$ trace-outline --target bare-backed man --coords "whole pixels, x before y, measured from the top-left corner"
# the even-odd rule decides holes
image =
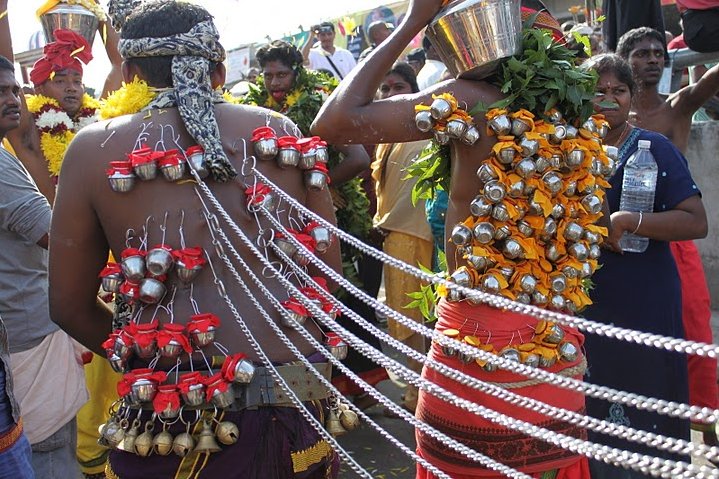
[[[124,97],[140,110],[83,129],[73,141],[64,164],[53,217],[50,307],[53,320],[85,346],[104,355],[103,342],[121,335],[135,339],[136,351],[120,363],[130,384],[143,374],[163,386],[159,408],[179,406],[176,394],[205,386],[207,394],[194,411],[179,412],[181,420],[168,428],[173,437],[187,431],[202,436],[205,427],[215,430],[219,421],[237,426],[241,440],[207,456],[215,444],[206,437],[194,447],[183,444],[186,458],[174,454],[143,457],[137,443],[133,451],[113,450],[109,458],[110,477],[177,477],[181,468],[194,477],[254,478],[277,477],[335,477],[336,455],[316,431],[274,386],[262,357],[253,348],[241,325],[246,325],[274,365],[298,360],[290,349],[290,343],[311,360],[316,351],[295,329],[284,327],[287,338],[280,338],[271,328],[262,312],[279,324],[281,315],[274,301],[288,301],[289,291],[238,238],[238,229],[258,245],[261,224],[265,241],[271,241],[272,224],[249,210],[245,192],[260,183],[253,173],[250,140],[256,127],[271,126],[279,133],[295,128],[286,118],[259,108],[226,104],[215,90],[224,83],[224,51],[209,12],[190,3],[160,0],[143,3],[128,15],[120,33],[124,81],[141,80],[149,84],[148,98]],[[127,258],[127,246],[141,250],[162,243],[172,249],[176,264],[166,277],[151,277],[167,288],[159,309],[125,289],[124,296],[135,309],[129,324],[119,324],[113,337],[111,312],[96,301],[99,278],[110,250],[117,259]],[[161,178],[137,182],[131,190],[122,193],[111,189],[107,176],[128,171],[121,165],[109,165],[146,145],[161,154],[165,165],[175,165],[186,156],[182,151],[199,144],[203,168],[211,195],[187,175],[177,182]],[[255,167],[292,197],[332,222],[334,217],[328,189],[313,191],[306,188],[301,169],[282,169],[273,161],[260,161]],[[225,384],[228,376],[215,376],[233,360],[239,360],[241,353],[256,364],[255,376],[244,389]],[[141,339],[156,330],[184,345],[179,357],[155,350]],[[158,405],[145,403],[143,414],[126,395],[122,413],[159,433],[164,425],[144,413]],[[303,224],[294,209],[285,204],[273,214],[285,226]],[[327,393],[316,380],[297,393],[301,401],[324,398]],[[212,407],[213,391],[229,390],[241,393],[227,407]],[[219,249],[224,233],[247,264],[230,267],[223,260],[234,255],[227,245]],[[312,379],[303,366],[284,365],[288,382]],[[336,241],[322,257],[339,272],[339,250]],[[247,271],[259,274],[270,295],[266,297]],[[224,221],[209,220],[210,215],[222,216],[224,210],[237,228]],[[320,415],[319,402],[308,405],[311,414]],[[318,327],[309,328],[314,338],[322,337]],[[268,248],[263,251],[275,264],[278,260]],[[194,280],[187,270],[200,269]],[[167,379],[159,377],[176,365]],[[198,335],[212,330],[212,337]],[[156,346],[164,344],[159,333]],[[132,84],[143,91],[141,82]]]

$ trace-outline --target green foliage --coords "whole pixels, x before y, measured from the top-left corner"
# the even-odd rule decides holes
[[[524,28],[523,33],[523,52],[501,63],[493,82],[507,97],[487,107],[480,103],[471,112],[475,114],[494,108],[510,108],[514,111],[525,109],[541,117],[550,109],[555,108],[563,114],[565,121],[577,125],[585,121],[593,112],[592,100],[597,79],[596,72],[582,70],[576,66],[576,53],[555,42],[549,33],[533,28]],[[587,37],[577,38],[586,48],[589,44]]]
[[[407,295],[412,301],[403,307],[406,308],[418,308],[426,322],[431,322],[436,321],[437,317],[435,312],[435,308],[439,298],[434,284],[420,285],[420,291],[407,293]],[[447,270],[446,257],[443,251],[438,251],[438,267],[441,272]],[[432,271],[420,264],[418,268],[427,273],[432,274]]]
[[[443,146],[433,140],[419,155],[417,159],[410,165],[406,169],[408,178],[416,177],[417,181],[412,191],[412,201],[415,205],[420,200],[433,198],[437,189],[449,191],[450,175],[450,149],[448,145]]]

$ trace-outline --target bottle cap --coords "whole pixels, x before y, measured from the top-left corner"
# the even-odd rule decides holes
[[[638,143],[638,147],[640,148],[649,149],[651,146],[651,141],[649,140],[639,140]]]

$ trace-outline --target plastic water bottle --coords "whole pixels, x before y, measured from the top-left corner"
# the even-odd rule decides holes
[[[647,140],[639,140],[637,152],[625,163],[620,203],[620,210],[639,212],[652,212],[653,210],[658,168],[655,160],[650,150],[651,142]],[[620,246],[624,252],[642,253],[647,249],[649,242],[648,238],[625,232],[620,240]]]

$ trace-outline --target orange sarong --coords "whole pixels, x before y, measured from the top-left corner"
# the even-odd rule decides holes
[[[450,404],[422,390],[416,414],[419,419],[486,456],[522,472],[538,477],[544,472],[558,470],[557,478],[574,479],[589,479],[588,463],[585,457],[500,425]],[[466,335],[478,336],[484,343],[492,343],[497,351],[510,344],[518,344],[531,341],[533,331],[537,321],[534,317],[495,309],[486,305],[474,306],[464,301],[457,303],[441,301],[438,307],[438,330],[455,329],[460,330],[460,339]],[[520,375],[503,370],[488,372],[475,363],[463,364],[455,357],[446,357],[438,344],[432,344],[428,360],[442,363],[483,381],[499,384],[518,394],[536,399],[554,406],[580,413],[584,412],[584,394],[542,383]],[[495,411],[556,432],[578,438],[586,439],[586,431],[578,426],[542,414],[533,410],[510,404],[500,399],[463,385],[425,366],[422,376],[459,396]],[[455,451],[440,441],[418,430],[416,434],[419,455],[455,479],[504,477]],[[584,359],[582,354],[573,362],[559,362],[546,370],[556,373],[563,372],[577,379],[582,379]],[[565,337],[581,348],[585,337],[577,331],[564,326]],[[433,479],[434,475],[418,464],[417,479]]]

